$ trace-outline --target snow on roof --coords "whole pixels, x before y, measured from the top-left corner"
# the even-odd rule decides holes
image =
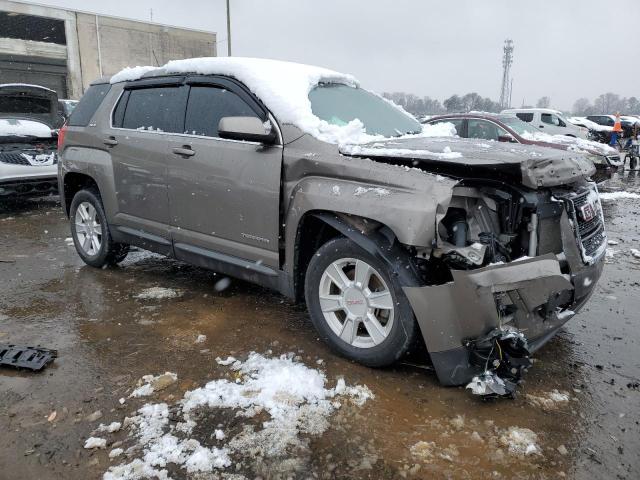
[[[136,80],[151,74],[182,74],[193,73],[209,75],[215,74],[233,77],[247,86],[257,97],[261,99],[280,122],[294,125],[319,139],[333,143],[339,143],[345,136],[351,138],[358,125],[349,124],[343,127],[328,124],[313,114],[308,96],[310,91],[320,83],[338,83],[356,87],[360,85],[353,76],[314,66],[296,63],[266,59],[231,57],[207,57],[172,61],[161,67],[142,67],[126,68],[111,78],[110,83]]]

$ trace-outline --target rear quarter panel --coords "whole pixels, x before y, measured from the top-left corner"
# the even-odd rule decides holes
[[[112,109],[122,90],[122,85],[114,85],[104,99],[88,126],[84,127],[69,126],[67,130],[63,151],[59,153],[59,179],[61,191],[64,183],[64,177],[69,173],[73,172],[87,175],[95,181],[99,188],[108,221],[112,222],[118,210],[117,195],[115,186],[113,166],[111,154],[103,142],[109,128]]]

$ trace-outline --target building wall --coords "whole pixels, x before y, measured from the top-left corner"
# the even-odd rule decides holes
[[[66,40],[66,45],[62,45],[39,41],[4,38],[0,31],[0,65],[10,65],[12,70],[10,79],[20,75],[44,79],[44,72],[40,77],[27,65],[41,65],[46,72],[55,66],[59,69],[62,61],[66,66],[66,95],[71,98],[79,98],[91,82],[103,76],[110,76],[127,66],[146,65],[158,66],[175,59],[217,55],[215,33],[173,27],[36,5],[4,0],[0,0],[0,11],[58,19],[64,21]],[[4,73],[0,69],[0,83]]]
[[[160,66],[171,60],[204,56],[216,56],[215,34],[193,31],[114,18],[77,13],[77,30],[80,49],[80,58],[83,74],[83,84],[85,88],[94,80],[103,76],[111,76],[127,66],[146,65]]]

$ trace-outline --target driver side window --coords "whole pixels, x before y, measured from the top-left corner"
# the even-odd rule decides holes
[[[248,104],[232,91],[220,87],[206,86],[192,86],[190,90],[185,121],[185,134],[212,137],[218,137],[218,126],[221,118],[238,116],[243,117],[259,117]]]
[[[565,126],[561,120],[555,115],[546,113],[542,113],[544,114],[541,114],[541,121],[546,124],[557,126]]]

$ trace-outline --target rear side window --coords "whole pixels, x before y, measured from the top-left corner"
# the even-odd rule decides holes
[[[533,121],[534,115],[533,113],[526,113],[522,112],[520,113],[516,113],[516,116],[521,120],[529,123]]]
[[[91,120],[107,94],[111,88],[111,84],[98,84],[89,87],[69,118],[68,125],[73,126],[87,126]]]
[[[221,118],[226,117],[242,116],[259,117],[257,113],[243,100],[239,96],[233,92],[224,88],[208,86],[192,86],[190,91],[185,122],[185,134],[198,135],[210,137],[218,137],[218,125]]]
[[[155,88],[134,89],[129,91],[128,96],[123,94],[113,117],[117,121],[118,115],[122,115],[121,104],[126,101],[126,105],[122,119],[122,128],[177,133],[182,133],[183,129],[184,113],[186,94],[186,87],[153,87]]]

